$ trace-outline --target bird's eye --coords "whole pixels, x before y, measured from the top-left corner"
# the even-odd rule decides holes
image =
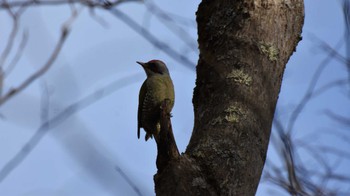
[[[151,63],[149,64],[149,68],[150,68],[152,72],[162,74],[161,70],[159,69],[155,63]]]

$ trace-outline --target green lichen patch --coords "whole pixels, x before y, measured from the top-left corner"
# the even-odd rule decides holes
[[[239,121],[239,117],[234,113],[231,113],[225,116],[225,120],[232,123],[237,122]]]
[[[259,48],[261,52],[262,53],[266,55],[267,55],[268,59],[271,61],[276,61],[278,60],[279,52],[278,48],[277,48],[271,44],[270,43],[266,43],[260,42],[259,44]]]
[[[215,118],[210,121],[210,124],[214,126],[215,125],[219,125],[223,123],[224,122],[236,123],[239,122],[240,119],[245,116],[246,112],[240,107],[239,107],[237,103],[233,103],[235,104],[229,106],[228,108],[224,110],[224,115],[221,115]]]
[[[252,78],[241,69],[234,69],[231,71],[232,72],[228,74],[226,78],[231,79],[233,79],[234,82],[242,84],[249,86],[250,86],[252,82]]]
[[[245,115],[245,111],[244,111],[239,107],[236,104],[232,105],[228,108],[223,111],[226,113],[225,118],[226,121],[229,122],[234,123],[239,122],[240,118],[244,116]]]
[[[201,151],[197,151],[199,150],[195,151],[195,152],[191,154],[194,156],[200,158],[206,158],[205,154]]]
[[[207,188],[207,184],[203,178],[199,177],[195,178],[194,178],[192,182],[192,186],[196,186],[204,189]]]
[[[223,120],[222,117],[220,117],[220,116],[212,120],[210,124],[212,125],[221,124]]]

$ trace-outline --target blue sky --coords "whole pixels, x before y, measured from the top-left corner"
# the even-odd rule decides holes
[[[136,61],[147,61],[151,59],[162,59],[168,64],[175,87],[176,99],[172,121],[179,150],[184,151],[191,135],[193,119],[192,95],[195,82],[195,72],[184,66],[156,48],[114,16],[104,10],[96,10],[96,14],[105,21],[106,27],[93,19],[85,8],[71,27],[71,32],[59,57],[47,74],[0,108],[0,112],[3,117],[0,124],[0,152],[3,156],[0,160],[0,168],[14,156],[35,132],[42,123],[41,112],[41,103],[49,103],[49,118],[55,116],[65,108],[92,93],[99,95],[96,91],[115,81],[119,84],[116,90],[104,97],[71,116],[50,131],[16,169],[0,183],[0,195],[135,195],[139,193],[122,177],[125,173],[143,195],[154,195],[153,176],[156,172],[155,160],[156,156],[156,147],[154,141],[137,140],[136,133],[137,124],[136,120],[139,89],[146,75]],[[297,51],[291,58],[286,69],[278,105],[278,111],[281,119],[287,119],[294,106],[300,101],[315,70],[324,57],[324,53],[312,40],[313,34],[333,46],[342,38],[344,30],[340,1],[317,1],[305,0],[305,25],[303,29],[303,39],[298,46]],[[29,31],[29,39],[23,57],[6,81],[5,91],[14,86],[18,85],[21,81],[43,65],[52,51],[60,32],[61,24],[70,17],[69,6],[29,8],[22,17],[20,29]],[[344,129],[321,113],[326,109],[331,109],[345,115],[349,115],[347,106],[349,101],[344,95],[344,90],[339,88],[326,93],[314,100],[307,107],[295,126],[295,137],[300,138],[320,129]],[[168,44],[177,51],[185,54],[188,59],[195,64],[198,58],[197,51],[190,49],[160,21],[146,10],[144,3],[126,3],[116,7],[152,32],[159,39]],[[171,0],[153,2],[165,11],[174,15],[183,22],[182,26],[196,43],[197,35],[195,24],[195,14],[199,1]],[[320,86],[336,79],[348,77],[344,66],[333,60],[320,79]],[[4,30],[0,35],[0,51],[2,51],[12,23],[3,11],[0,11],[0,25]],[[256,195],[269,195],[271,186],[262,183]],[[322,143],[342,145],[336,138],[322,138],[317,142]],[[279,164],[276,150],[270,147],[268,159]]]

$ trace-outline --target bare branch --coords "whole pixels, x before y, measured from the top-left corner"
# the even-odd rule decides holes
[[[343,6],[342,4],[343,9],[344,23],[345,28],[344,37],[345,43],[346,55],[346,59],[350,60],[350,4],[348,0],[343,0]],[[350,85],[350,66],[349,63],[347,67],[348,75],[348,81]]]
[[[123,22],[148,41],[154,46],[163,52],[176,61],[180,63],[185,66],[191,70],[195,70],[195,63],[191,62],[187,57],[179,53],[173,49],[167,44],[163,42],[157,38],[146,29],[137,23],[131,18],[127,15],[115,8],[114,8],[110,10],[111,15],[112,14],[116,17],[123,21]]]
[[[39,81],[41,81],[42,90],[41,101],[40,107],[41,107],[40,115],[41,117],[41,123],[43,123],[47,122],[50,118],[49,119],[50,107],[50,95],[49,88],[47,83],[44,79]]]
[[[22,55],[28,39],[28,32],[24,30],[22,38],[16,53],[14,57],[7,67],[5,68],[4,73],[5,76],[8,76],[15,67],[20,59]]]
[[[58,42],[57,43],[53,52],[46,63],[41,68],[28,78],[20,85],[16,88],[11,89],[10,91],[0,98],[0,106],[4,103],[9,99],[20,92],[28,86],[34,81],[45,73],[53,64],[61,50],[69,34],[69,28],[71,24],[78,15],[78,11],[73,11],[71,17],[66,21],[62,27],[61,34]]]
[[[350,118],[348,117],[342,116],[335,113],[329,110],[327,110],[325,111],[326,115],[342,124],[349,126],[350,126]]]
[[[92,19],[93,19],[102,26],[106,28],[107,26],[108,28],[108,24],[103,18],[103,17],[98,16],[96,13],[94,8],[92,7],[90,7],[89,10],[90,15]]]
[[[93,93],[72,104],[68,106],[63,110],[55,116],[41,125],[37,130],[33,136],[29,139],[17,154],[15,154],[13,158],[8,161],[0,171],[0,183],[15,169],[20,165],[23,161],[32,151],[36,147],[43,137],[47,134],[50,129],[54,128],[78,112],[96,102],[101,99],[122,88],[133,83],[138,81],[138,75],[133,75],[128,77],[122,78],[109,84]]]
[[[335,55],[336,57],[336,50],[331,50],[333,51],[329,51],[328,55],[326,57],[321,63],[318,67],[312,78],[307,91],[302,99],[292,113],[287,125],[287,129],[286,129],[289,135],[293,130],[294,126],[297,119],[305,107],[306,105],[310,100],[313,95],[316,85],[321,75],[325,68],[333,58]],[[335,48],[338,48],[342,43],[342,41],[339,41]]]
[[[326,52],[328,53],[332,53],[334,58],[342,63],[347,67],[350,67],[350,63],[349,59],[348,59],[339,53],[337,49],[335,49],[325,42],[321,40],[319,40],[320,47]]]
[[[29,0],[25,1],[14,1],[8,2],[4,1],[0,3],[0,9],[4,9],[11,8],[26,6],[53,6],[57,5],[74,4],[81,4],[90,7],[110,8],[111,7],[116,6],[122,3],[127,2],[140,1],[142,0],[122,0],[112,1],[104,0],[106,1],[96,0]]]
[[[304,192],[304,188],[302,185],[299,181],[299,178],[296,172],[297,167],[295,163],[294,154],[294,149],[293,144],[290,137],[288,135],[282,134],[284,135],[280,135],[282,142],[283,140],[284,148],[282,148],[282,154],[285,166],[288,173],[288,178],[290,186],[290,190],[293,195],[297,193],[302,193],[303,195],[307,195],[305,191]]]
[[[15,39],[17,34],[19,25],[19,21],[18,19],[19,15],[12,12],[11,8],[7,7],[6,9],[13,21],[12,29],[10,34],[6,45],[5,48],[0,57],[0,67],[4,67],[4,64],[10,52],[11,51],[14,44]],[[5,0],[4,2],[6,2]]]
[[[0,68],[0,97],[2,97],[3,82],[4,78],[4,74],[1,66]],[[0,118],[2,118],[2,116],[0,113]]]
[[[157,144],[157,147],[158,151],[156,163],[158,171],[157,174],[160,174],[168,164],[171,160],[175,160],[179,158],[180,156],[176,143],[173,133],[172,128],[170,117],[171,117],[170,111],[166,111],[169,107],[170,101],[169,99],[165,99],[162,103],[161,105],[160,124],[161,129],[159,135],[155,136],[155,140]]]
[[[116,6],[120,4],[126,2],[141,1],[143,0],[122,0],[112,1],[104,0],[106,1],[92,0],[31,0],[27,1],[18,1],[4,2],[0,3],[0,8],[6,8],[10,7],[12,8],[22,6],[41,6],[48,5],[48,6],[69,4],[81,4],[87,6],[91,8],[96,8],[109,9],[113,15],[121,20],[130,27],[138,33],[153,45],[157,48],[164,52],[176,61],[187,67],[192,70],[196,69],[195,68],[195,63],[191,62],[187,57],[177,52],[165,43],[159,40],[152,34],[144,28],[138,24],[132,19],[128,16],[120,11],[114,8]],[[103,25],[105,25],[103,21],[100,20],[100,18],[94,16],[97,21]],[[163,15],[164,17],[164,13],[158,13]],[[170,16],[169,18],[164,20],[170,20]],[[178,32],[180,28],[177,28]]]
[[[11,90],[0,99],[0,105],[1,105],[7,101],[10,98],[17,94],[24,89],[34,81],[45,73],[51,66],[58,55],[68,34],[68,31],[64,31],[66,32],[62,32],[60,39],[53,53],[50,57],[46,64],[40,69],[32,75],[19,86],[19,87],[11,89]]]
[[[177,36],[185,43],[187,47],[193,51],[198,51],[198,45],[194,38],[191,37],[187,31],[177,24],[177,21],[171,17],[166,12],[161,9],[155,4],[150,0],[149,0],[145,3],[147,10],[148,8],[149,13],[153,14],[170,30]]]
[[[125,173],[119,166],[115,166],[115,170],[123,177],[126,182],[130,185],[137,195],[142,196],[141,192],[138,188],[133,182]]]

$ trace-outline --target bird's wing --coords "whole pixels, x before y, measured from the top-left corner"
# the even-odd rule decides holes
[[[142,85],[139,93],[139,97],[138,114],[138,126],[137,135],[139,139],[140,137],[140,128],[142,127],[141,120],[144,101],[144,99],[146,96],[147,91],[146,80]]]

